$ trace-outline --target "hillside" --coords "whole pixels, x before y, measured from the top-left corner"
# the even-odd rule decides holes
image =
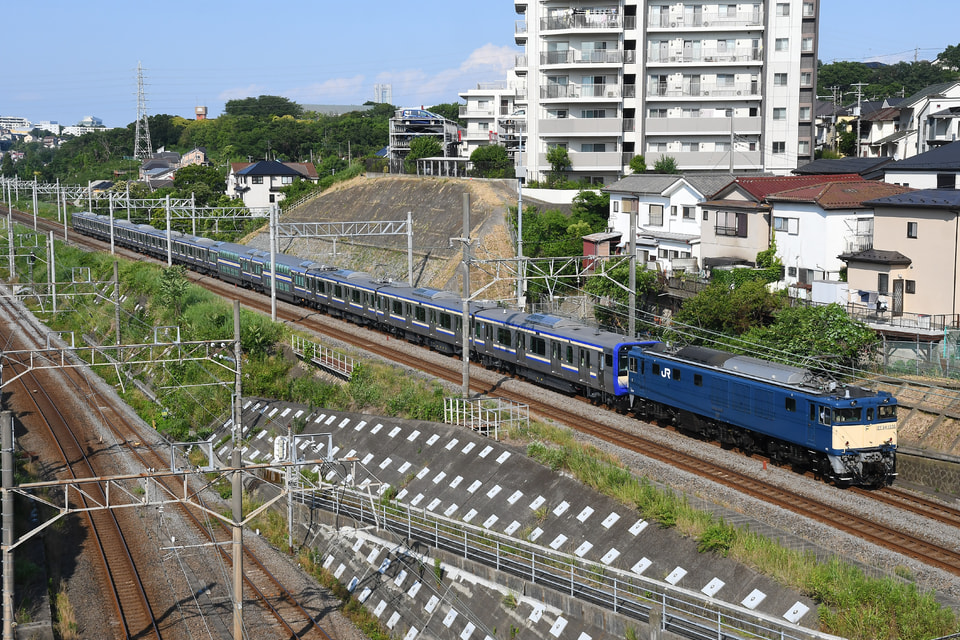
[[[368,174],[337,185],[281,216],[281,222],[337,222],[404,221],[410,211],[413,223],[414,285],[459,291],[458,269],[461,259],[461,245],[450,240],[462,236],[462,199],[465,192],[470,193],[471,211],[471,237],[477,239],[473,252],[477,259],[515,257],[515,250],[512,231],[506,221],[507,206],[516,205],[516,190],[513,181],[418,177]],[[407,238],[398,236],[341,238],[336,240],[308,239],[285,243],[278,249],[323,263],[344,267],[402,281],[407,281]],[[484,292],[484,298],[512,297],[514,284],[505,281]],[[251,242],[257,246],[268,247],[265,232]],[[471,272],[473,290],[483,281],[477,270]]]

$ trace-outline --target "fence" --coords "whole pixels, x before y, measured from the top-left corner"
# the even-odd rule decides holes
[[[311,495],[311,506],[371,524],[407,539],[408,543],[421,543],[608,609],[618,614],[646,622],[659,619],[661,629],[686,638],[717,638],[742,637],[790,640],[831,638],[826,635],[693,592],[603,564],[591,562],[485,529],[392,502],[374,501],[368,496],[339,487],[327,487]]]
[[[499,440],[500,429],[526,428],[529,426],[529,405],[514,402],[501,398],[473,398],[465,399],[457,397],[449,397],[444,399],[444,423],[470,428],[482,435]]]
[[[355,367],[355,360],[351,357],[340,353],[329,347],[309,341],[295,334],[291,338],[291,346],[293,351],[298,357],[307,360],[321,368],[345,379],[349,379]]]

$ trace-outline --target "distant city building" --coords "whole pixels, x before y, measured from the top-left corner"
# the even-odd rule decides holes
[[[0,128],[12,130],[25,130],[29,131],[32,127],[31,122],[26,118],[14,116],[0,116]]]
[[[64,127],[61,132],[65,135],[79,136],[88,133],[105,130],[102,119],[93,116],[87,116],[80,121],[77,125]]]
[[[371,105],[313,105],[303,104],[302,107],[305,112],[315,112],[322,115],[333,116],[337,116],[356,111],[366,111],[372,109]]]
[[[392,91],[392,84],[374,84],[374,102],[380,104],[393,104]]]

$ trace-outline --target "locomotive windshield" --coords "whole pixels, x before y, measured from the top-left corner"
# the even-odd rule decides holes
[[[896,420],[897,416],[897,409],[896,405],[880,405],[878,408],[878,418],[883,421],[892,420]]]
[[[862,421],[862,408],[837,408],[834,412],[834,424],[855,423]]]

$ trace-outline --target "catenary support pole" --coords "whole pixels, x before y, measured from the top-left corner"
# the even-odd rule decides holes
[[[170,198],[169,193],[165,198],[166,235],[167,241],[167,265],[168,267],[172,266],[172,236],[171,217]]]
[[[270,280],[271,314],[271,320],[277,322],[276,275],[276,241],[277,209],[277,205],[273,204],[270,209],[269,233],[270,255]]]
[[[14,460],[13,449],[14,443],[13,432],[14,428],[12,412],[4,411],[0,415],[2,447],[0,454],[2,461],[2,523],[2,550],[3,592],[3,640],[14,640],[14,609],[13,605],[14,591],[14,561],[12,548],[14,540],[13,514]]]
[[[232,536],[233,580],[233,636],[234,640],[243,640],[243,623],[242,612],[243,598],[242,511],[242,488],[240,443],[242,438],[241,415],[242,392],[241,381],[240,301],[234,300],[234,354],[236,370],[234,399],[234,421],[232,435],[232,456],[231,465],[235,470],[232,475],[232,494],[231,498],[233,527]]]
[[[56,268],[55,245],[54,231],[50,230],[48,238],[48,261],[49,277],[48,281],[50,286],[52,298],[52,313],[57,314],[57,298],[56,275]]]
[[[113,299],[115,311],[115,324],[116,344],[121,345],[121,323],[119,285],[119,278],[118,261],[113,261],[113,278],[114,282]]]
[[[632,340],[636,337],[636,214],[637,216],[636,207],[632,207],[629,220],[629,239],[628,243],[629,259],[629,266],[628,325],[629,339]]]
[[[412,211],[407,211],[407,255],[408,277],[408,283],[410,287],[414,287],[413,264],[413,238],[412,215]]]

